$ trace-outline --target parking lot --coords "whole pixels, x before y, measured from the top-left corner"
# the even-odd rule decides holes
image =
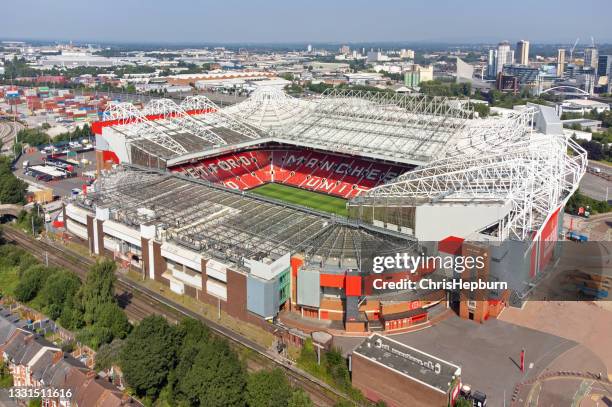
[[[23,163],[27,160],[30,166],[37,165],[42,165],[44,162],[45,155],[36,149],[29,152],[24,152],[15,165],[15,175],[29,183],[53,189],[53,194],[60,197],[69,196],[74,188],[82,189],[82,186],[87,180],[83,173],[95,170],[95,151],[89,151],[82,153],[78,153],[74,160],[80,161],[79,167],[75,167],[76,176],[71,178],[59,179],[46,182],[42,180],[38,180],[31,176],[25,174]],[[86,164],[81,163],[84,158],[90,163]]]
[[[508,406],[515,386],[520,382],[539,375],[548,368],[550,364],[566,352],[577,346],[577,342],[551,334],[499,320],[488,320],[483,325],[456,317],[452,317],[434,326],[415,332],[393,335],[394,339],[462,367],[462,381],[483,392],[488,396],[488,406],[503,406],[504,395]],[[363,338],[334,337],[334,344],[341,347],[344,351],[349,353]],[[526,350],[526,373],[521,372],[519,368],[521,348]],[[589,365],[596,365],[596,358],[590,356]],[[600,364],[599,369],[606,369]]]

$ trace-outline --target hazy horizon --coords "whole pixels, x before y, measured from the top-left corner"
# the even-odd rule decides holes
[[[543,44],[572,44],[579,36],[581,45],[590,44],[592,35],[597,43],[612,42],[612,32],[609,19],[612,14],[612,2],[608,0],[585,0],[580,3],[564,0],[537,2],[522,0],[502,4],[491,0],[471,0],[467,3],[453,0],[435,0],[416,4],[394,0],[376,5],[362,0],[326,2],[314,0],[309,3],[292,4],[277,0],[242,2],[238,0],[226,0],[222,3],[192,0],[184,0],[173,3],[152,0],[144,4],[137,0],[107,0],[102,7],[94,7],[81,0],[60,0],[56,2],[45,0],[32,0],[26,8],[16,2],[6,3],[3,8],[5,18],[0,29],[0,38],[10,40],[91,42],[113,44],[173,45],[178,44],[225,44],[280,45],[359,43],[488,44],[506,40],[513,42],[524,39]]]

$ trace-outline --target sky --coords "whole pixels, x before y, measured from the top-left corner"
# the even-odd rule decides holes
[[[612,42],[612,0],[367,0],[212,0],[19,0],[3,2],[0,26],[0,39],[16,39],[136,43],[281,43],[416,42],[488,43],[503,40],[515,41],[521,39],[542,43],[573,43],[578,36],[583,44],[590,43],[592,35],[598,43]]]

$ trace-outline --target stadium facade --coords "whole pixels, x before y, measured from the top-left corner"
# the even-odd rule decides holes
[[[527,281],[535,280],[552,259],[565,204],[575,190],[586,169],[586,152],[563,134],[543,134],[534,129],[535,105],[502,117],[474,118],[470,106],[458,100],[351,91],[332,90],[317,98],[297,99],[273,88],[261,88],[241,103],[222,109],[203,96],[189,97],[179,104],[169,100],[152,100],[141,110],[128,103],[113,104],[107,109],[105,120],[95,124],[97,164],[101,173],[91,193],[81,195],[65,206],[66,230],[88,242],[91,253],[113,255],[142,270],[143,277],[158,280],[175,292],[217,305],[238,318],[258,322],[277,319],[280,313],[297,316],[302,322],[311,319],[331,321],[329,326],[354,331],[403,329],[426,320],[429,310],[450,298],[444,290],[430,292],[425,296],[413,291],[388,292],[371,288],[374,277],[367,260],[379,252],[426,250],[453,255],[469,252],[486,253],[488,269],[502,269]],[[249,190],[272,182],[347,200],[348,218],[252,194]],[[496,314],[508,299],[502,296],[492,299],[461,299],[460,315],[480,320]],[[386,278],[398,281],[407,278],[407,270],[397,270]],[[417,278],[433,271],[424,268],[417,270]]]

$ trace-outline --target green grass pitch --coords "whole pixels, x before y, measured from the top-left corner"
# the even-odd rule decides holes
[[[267,197],[276,199],[290,203],[299,205],[321,211],[338,214],[347,217],[346,200],[336,197],[309,191],[281,184],[269,183],[253,189],[250,192]]]

